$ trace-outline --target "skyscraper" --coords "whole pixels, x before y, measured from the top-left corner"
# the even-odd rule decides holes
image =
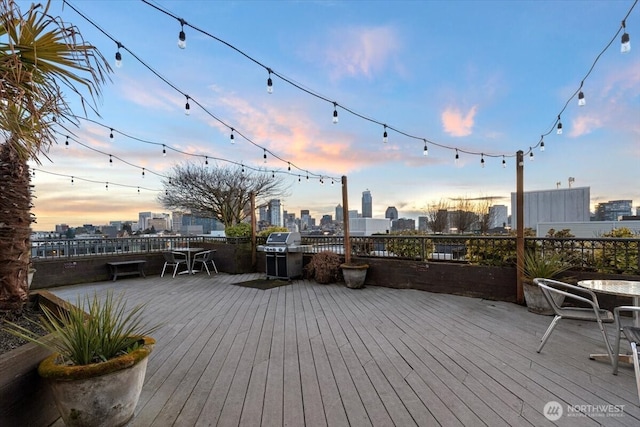
[[[335,209],[335,216],[336,222],[341,223],[345,220],[344,219],[343,209],[341,205],[342,204],[338,204]]]
[[[385,218],[392,220],[392,221],[398,219],[398,213],[397,209],[393,206],[389,206],[386,211],[385,214]]]
[[[372,198],[371,193],[369,190],[365,190],[362,194],[362,217],[365,218],[372,218]]]

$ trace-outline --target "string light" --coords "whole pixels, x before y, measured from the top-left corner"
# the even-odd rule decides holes
[[[166,157],[166,148],[164,144],[163,145],[163,149],[162,151],[163,157]]]
[[[387,143],[388,142],[388,138],[387,127],[385,123],[384,127],[383,138],[383,143]]]
[[[185,49],[186,47],[186,35],[184,32],[184,26],[186,22],[182,19],[179,19],[181,26],[181,30],[179,33],[178,43],[178,47],[181,49]]]
[[[503,155],[502,163],[502,167],[505,168],[506,168],[506,161]]]
[[[137,189],[138,194],[140,194],[140,189],[138,186]]]
[[[333,102],[334,106],[333,118],[332,120],[333,124],[337,124],[339,120],[338,118],[337,103],[335,102]]]
[[[272,178],[275,178],[275,173],[276,172],[272,171]]]
[[[263,155],[263,163],[267,163],[267,156],[266,149],[262,149],[264,150]]]
[[[74,183],[74,176],[71,176],[71,184],[73,187]]]
[[[106,182],[106,183],[105,187],[108,192],[109,186],[109,182]]]
[[[242,166],[241,172],[244,173],[245,171],[244,165],[242,163],[241,168]]]
[[[267,70],[269,74],[267,82],[267,92],[270,94],[274,93],[273,92],[273,84],[271,76],[272,71],[269,67]]]
[[[185,115],[190,115],[190,111],[189,96],[185,94],[186,98],[185,111]]]
[[[207,169],[209,164],[208,161],[208,156],[205,156],[205,166]]]
[[[586,103],[585,97],[583,91],[581,90],[579,91],[578,96],[578,105],[580,106],[584,106]],[[581,82],[580,87],[580,89],[582,88],[583,84],[583,82]]]
[[[298,182],[300,185],[301,182],[301,178],[299,174],[298,176]]]
[[[545,145],[543,139],[544,135],[541,135],[541,139],[539,148],[541,152],[544,152],[545,150]]]
[[[65,145],[65,149],[68,149],[69,147],[69,136],[66,137]]]
[[[290,173],[291,169],[291,165],[289,161],[288,163],[288,170]]]
[[[113,139],[114,137],[113,133],[113,129],[111,127],[110,132],[110,136],[109,134],[110,139]]]
[[[115,65],[117,68],[121,68],[122,66],[122,57],[120,52],[120,48],[123,47],[121,43],[120,42],[116,42],[117,46],[117,51],[115,55]]]
[[[534,155],[533,151],[530,146],[529,149],[530,151],[529,156],[529,160],[532,161],[534,160]]]
[[[459,154],[457,149],[456,148],[455,159],[455,164],[457,165],[459,161]]]
[[[142,168],[142,178],[145,178],[145,168]]]
[[[484,168],[485,166],[484,154],[481,154],[481,158],[480,163],[481,161],[481,167]]]
[[[109,155],[109,160],[110,166],[113,166],[113,162],[112,155]]]
[[[235,128],[231,128],[231,132],[230,136],[231,144],[235,144],[234,129]]]
[[[423,156],[428,156],[428,149],[426,141],[426,140],[425,138],[424,143]]]
[[[561,135],[563,132],[563,127],[561,121],[560,115],[558,115],[557,133],[559,135]]]
[[[625,19],[624,21],[623,19],[622,24],[623,33],[621,37],[621,53],[629,53],[631,48],[630,43],[630,37],[628,33],[626,31],[626,26]]]

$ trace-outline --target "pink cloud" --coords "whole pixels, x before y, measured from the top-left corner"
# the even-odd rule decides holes
[[[340,78],[344,76],[361,76],[372,77],[374,73],[386,67],[393,54],[398,51],[400,44],[398,35],[394,27],[384,27],[360,28],[350,28],[334,32],[328,44],[329,48],[325,52],[326,60],[333,69],[332,74],[333,78]]]
[[[470,135],[472,133],[472,129],[474,125],[474,120],[477,110],[477,106],[473,106],[470,110],[464,113],[458,108],[454,107],[449,107],[442,113],[441,118],[444,130],[444,131],[453,136],[461,137]]]

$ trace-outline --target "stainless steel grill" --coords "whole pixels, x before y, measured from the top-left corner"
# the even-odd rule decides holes
[[[267,278],[279,278],[290,279],[302,276],[302,254],[308,246],[301,245],[301,236],[299,232],[278,232],[269,234],[265,245],[258,246],[256,250],[266,252],[266,270]]]

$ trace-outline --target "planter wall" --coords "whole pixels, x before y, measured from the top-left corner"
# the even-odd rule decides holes
[[[29,343],[0,356],[0,418],[2,426],[48,426],[60,417],[50,390],[45,381],[38,374],[37,369],[40,362],[52,353],[48,350],[33,343]],[[31,300],[37,304],[45,304],[52,309],[64,309],[68,304],[47,291],[31,292]]]

